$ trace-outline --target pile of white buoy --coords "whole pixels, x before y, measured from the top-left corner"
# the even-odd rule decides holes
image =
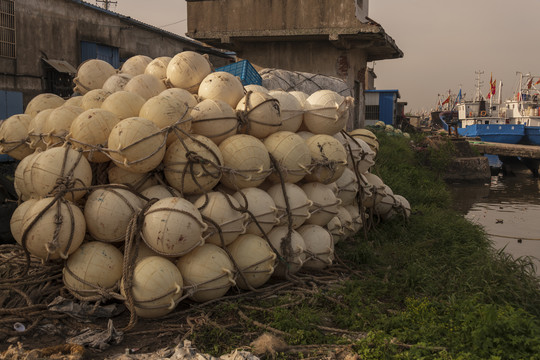
[[[316,271],[333,265],[335,243],[352,238],[371,217],[387,220],[397,215],[410,216],[410,205],[404,197],[397,195],[376,175],[371,172],[378,150],[378,140],[372,131],[361,129],[345,132],[352,101],[331,90],[321,90],[311,94],[266,89],[255,85],[243,86],[238,78],[226,72],[215,72],[205,56],[188,50],[171,57],[150,58],[140,55],[128,59],[118,71],[102,60],[88,60],[78,68],[75,90],[83,95],[65,100],[53,94],[41,94],[31,100],[24,113],[5,119],[0,129],[0,151],[20,160],[14,182],[20,203],[11,220],[12,235],[29,253],[46,261],[65,260],[64,285],[75,296],[86,301],[106,296],[124,300],[132,312],[141,317],[157,317],[169,313],[184,299],[203,302],[220,298],[232,288],[251,290],[262,286],[271,278],[286,279],[301,270]]]

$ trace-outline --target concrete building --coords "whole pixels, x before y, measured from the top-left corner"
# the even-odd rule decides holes
[[[0,119],[22,112],[22,108],[38,93],[51,92],[63,96],[69,96],[72,92],[72,79],[79,64],[90,58],[97,58],[107,61],[117,68],[129,57],[140,54],[152,57],[165,56],[173,56],[181,51],[190,50],[208,54],[212,63],[216,66],[225,65],[233,61],[234,55],[205,45],[197,41],[168,32],[120,14],[109,11],[80,0],[0,0],[0,89]]]
[[[368,17],[369,0],[190,0],[186,0],[188,16],[188,36],[216,47],[235,51],[239,57],[246,59],[261,68],[276,68],[294,71],[300,71],[337,77],[345,81],[353,91],[356,100],[355,127],[364,126],[364,91],[367,87],[367,63],[376,60],[399,58],[404,55],[394,41],[384,30],[382,26]]]

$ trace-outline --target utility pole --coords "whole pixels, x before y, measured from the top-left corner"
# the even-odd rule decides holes
[[[116,8],[117,1],[105,0],[96,0],[96,4],[102,3],[103,5],[102,7],[107,10],[109,10],[111,4],[115,5]]]

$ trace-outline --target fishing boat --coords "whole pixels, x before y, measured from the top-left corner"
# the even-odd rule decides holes
[[[510,122],[524,125],[525,132],[524,137],[521,142],[524,144],[536,145],[540,145],[540,89],[536,86],[540,84],[540,76],[534,76],[530,74],[517,73],[520,75],[518,88],[513,97],[505,102],[504,106],[505,116]]]
[[[467,137],[479,137],[482,141],[502,143],[516,144],[523,140],[525,133],[525,125],[507,116],[508,111],[506,110],[505,105],[501,105],[501,96],[502,84],[499,85],[499,91],[497,100],[495,100],[496,90],[495,81],[490,78],[490,90],[487,96],[487,101],[483,96],[480,89],[481,85],[480,76],[483,72],[476,72],[477,76],[476,83],[476,94],[471,102],[460,97],[456,103],[457,113],[457,131],[459,135]]]

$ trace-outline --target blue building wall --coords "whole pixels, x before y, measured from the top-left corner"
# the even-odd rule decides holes
[[[379,120],[383,122],[388,125],[395,125],[396,118],[397,100],[400,96],[398,90],[366,90],[365,93],[368,94],[374,94],[378,95],[379,115]]]

